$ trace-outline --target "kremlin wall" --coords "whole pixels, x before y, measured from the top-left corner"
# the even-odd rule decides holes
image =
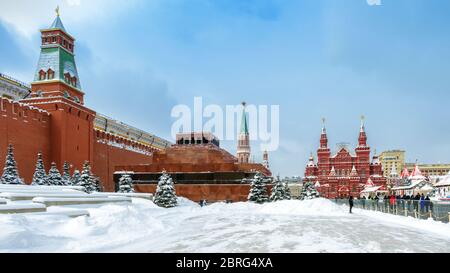
[[[242,183],[242,179],[253,177],[256,171],[260,171],[267,176],[271,176],[268,166],[268,154],[264,155],[266,165],[250,163],[250,145],[247,118],[244,107],[238,145],[237,157],[220,148],[218,140],[211,134],[182,134],[177,137],[177,144],[172,146],[170,142],[154,135],[102,115],[84,105],[84,94],[77,71],[75,59],[75,39],[66,31],[58,13],[56,18],[49,28],[41,30],[41,52],[33,82],[29,86],[0,73],[0,159],[5,158],[9,144],[13,145],[20,176],[27,184],[31,184],[38,153],[42,151],[46,172],[53,161],[61,171],[64,162],[69,163],[71,175],[76,169],[81,170],[84,162],[90,161],[93,174],[99,177],[104,191],[115,191],[114,171],[132,171],[136,191],[154,193],[158,179],[164,169],[175,178],[177,194],[194,200],[205,199],[210,201],[219,200],[245,200],[249,191],[249,183]],[[5,162],[0,161],[0,170]]]

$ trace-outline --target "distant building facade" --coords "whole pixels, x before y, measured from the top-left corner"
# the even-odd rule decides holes
[[[380,154],[380,161],[383,167],[383,174],[387,177],[394,176],[406,167],[409,172],[413,172],[417,164],[424,176],[443,176],[448,174],[450,170],[450,164],[442,163],[420,164],[414,163],[410,163],[406,162],[405,157],[406,152],[403,150],[388,150],[390,151],[385,151]],[[394,169],[394,173],[392,173]]]
[[[405,165],[405,151],[401,150],[388,150],[390,151],[385,151],[380,154],[380,161],[383,167],[383,174],[386,178],[390,176],[393,169],[397,170],[397,172],[403,169]]]
[[[433,176],[443,176],[447,175],[450,171],[450,164],[447,164],[437,163],[435,164],[417,164],[421,171],[423,175],[428,177]],[[411,172],[413,171],[416,165],[416,163],[406,163],[406,168]]]
[[[358,146],[352,151],[348,144],[338,144],[336,150],[333,154],[328,145],[328,139],[325,124],[323,125],[320,141],[320,146],[317,152],[317,164],[312,154],[306,167],[304,181],[313,182],[317,186],[321,196],[329,198],[342,198],[350,196],[358,196],[363,189],[368,180],[376,186],[385,186],[387,181],[386,177],[383,174],[382,166],[377,155],[370,157],[371,150],[367,143],[367,138],[365,130],[364,120],[362,118],[358,140]]]

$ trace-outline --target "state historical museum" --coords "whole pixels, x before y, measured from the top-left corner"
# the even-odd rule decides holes
[[[382,166],[377,155],[370,157],[371,150],[367,143],[367,138],[364,123],[364,118],[362,118],[358,140],[358,146],[352,151],[347,144],[338,144],[336,152],[332,154],[328,144],[328,139],[325,125],[323,126],[320,141],[320,146],[317,152],[317,164],[312,154],[306,167],[304,182],[313,182],[316,186],[322,196],[328,198],[341,198],[350,196],[359,197],[361,191],[363,190],[366,183],[377,185],[386,185],[386,179],[383,175]]]

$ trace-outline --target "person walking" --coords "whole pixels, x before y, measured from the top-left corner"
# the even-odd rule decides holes
[[[390,204],[391,212],[393,212],[395,208],[396,198],[394,194],[392,194],[390,198]]]
[[[425,205],[427,214],[430,210],[430,205],[431,201],[428,195],[427,195],[425,199]]]
[[[421,213],[424,212],[425,206],[425,198],[423,193],[420,197],[420,209]]]
[[[350,208],[349,213],[352,214],[352,209],[354,205],[354,200],[352,195],[350,195],[349,198],[348,203],[349,201],[349,206]]]

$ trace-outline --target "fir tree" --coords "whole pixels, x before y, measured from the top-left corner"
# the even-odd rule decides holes
[[[31,185],[48,185],[48,180],[44,165],[44,163],[42,158],[42,154],[43,153],[39,152],[34,175],[33,176],[32,182]]]
[[[133,193],[134,191],[134,189],[132,183],[132,179],[130,175],[128,174],[123,174],[120,179],[119,182],[119,188],[118,192],[125,193]]]
[[[261,173],[257,171],[254,177],[251,181],[250,190],[248,197],[248,201],[255,202],[261,204],[268,201],[269,200],[267,192],[266,183]]]
[[[63,171],[62,180],[64,185],[71,185],[70,168],[69,164],[66,162],[65,161],[63,167]]]
[[[74,173],[71,179],[71,185],[76,186],[78,186],[80,182],[80,178],[81,176],[80,171],[76,169],[74,172]]]
[[[286,188],[285,184],[281,182],[279,178],[277,178],[274,182],[272,188],[272,192],[270,197],[270,201],[276,201],[285,200],[286,196]]]
[[[89,162],[86,161],[83,166],[83,169],[80,177],[80,181],[78,185],[84,187],[84,191],[88,193],[94,192],[96,190],[95,186],[95,182],[93,176],[92,176],[90,167]]]
[[[292,199],[291,192],[287,181],[285,184],[284,182],[285,190],[285,195],[284,199],[286,200],[290,200]]]
[[[92,179],[94,179],[95,192],[100,192],[104,191],[102,189],[100,178],[101,177],[96,176]]]
[[[300,200],[311,199],[317,198],[320,197],[319,193],[312,182],[305,182],[303,185],[302,191],[300,195]]]
[[[177,205],[177,198],[172,178],[164,171],[163,172],[159,180],[155,195],[154,202],[157,205],[161,207],[167,208],[174,207]]]
[[[11,144],[8,147],[7,155],[6,157],[4,169],[2,177],[0,178],[0,182],[3,184],[24,184],[24,183],[20,177],[18,171],[16,162],[14,158],[14,154],[13,147]]]
[[[48,185],[57,186],[63,186],[63,180],[61,175],[58,169],[57,168],[56,163],[53,162],[49,171],[47,179],[48,179]]]

